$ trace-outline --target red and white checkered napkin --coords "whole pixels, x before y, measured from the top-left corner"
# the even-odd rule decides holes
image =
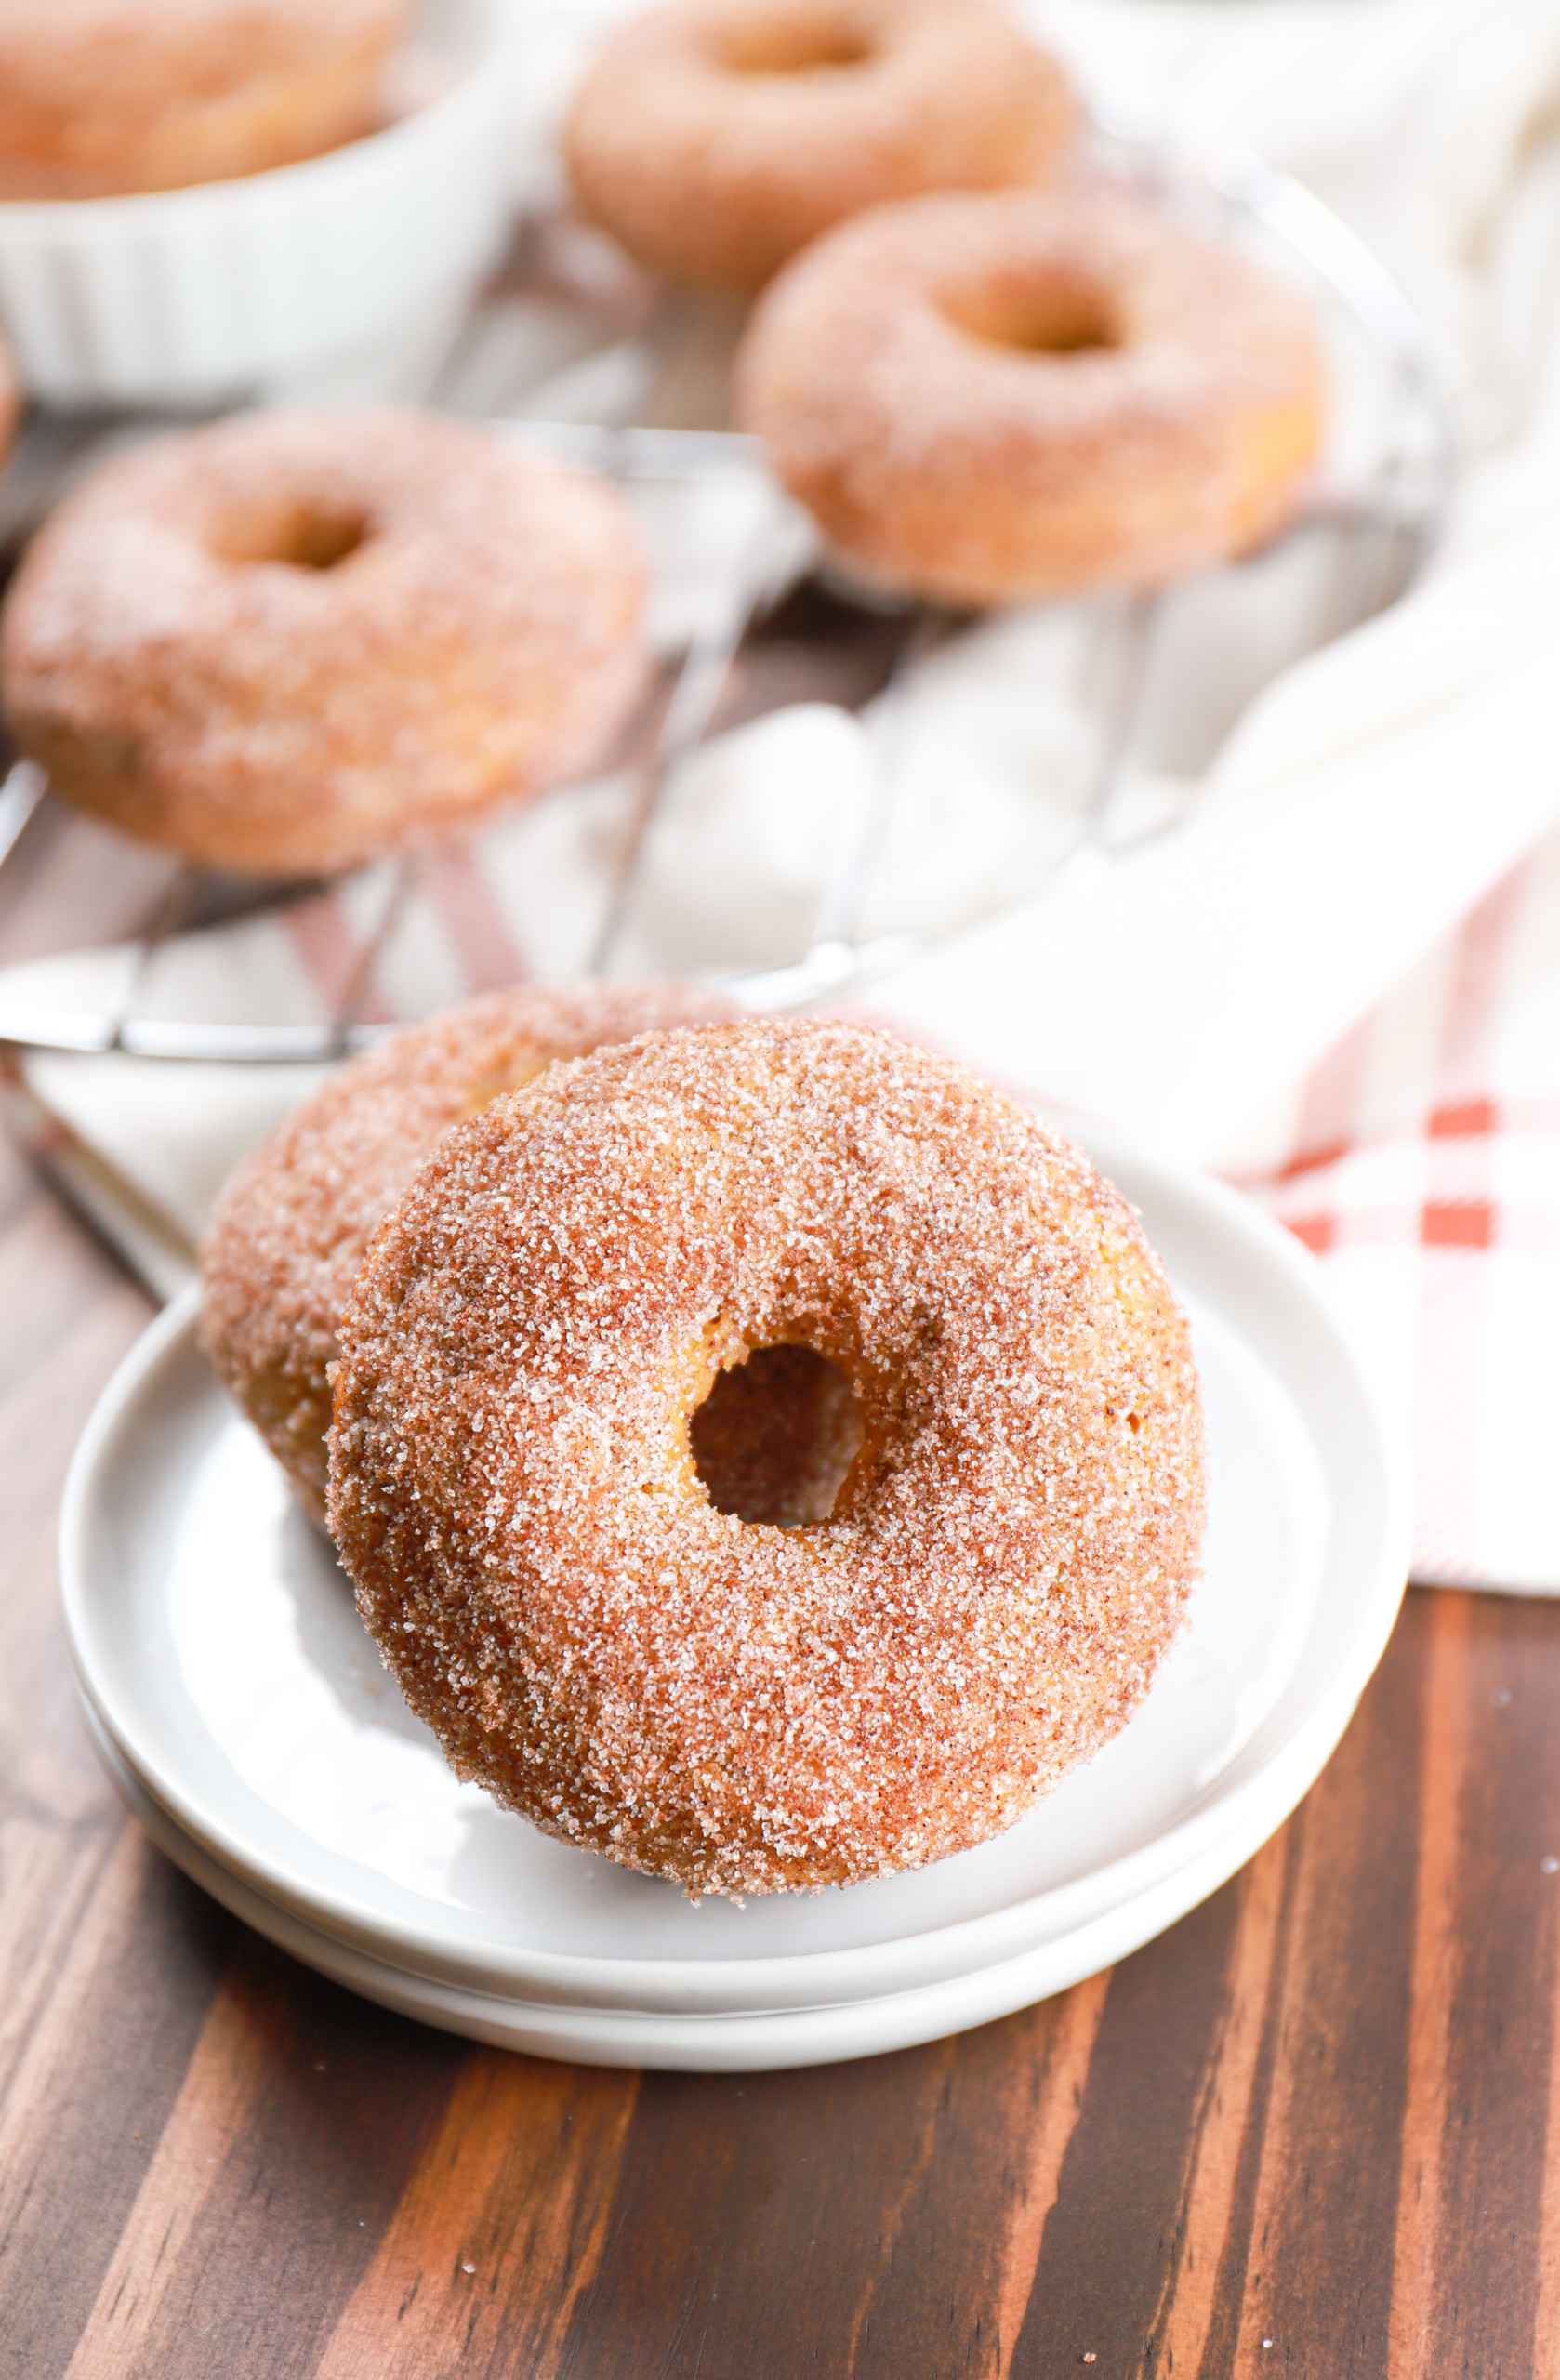
[[[1560,1593],[1560,837],[1553,837],[1479,904],[1448,940],[1316,1065],[1307,1081],[1292,1160],[1250,1187],[1323,1260],[1345,1313],[1411,1423],[1417,1475],[1414,1576],[1427,1581]]]

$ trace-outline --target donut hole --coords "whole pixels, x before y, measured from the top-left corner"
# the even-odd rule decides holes
[[[227,522],[213,543],[219,559],[241,564],[275,563],[321,574],[336,568],[362,548],[371,534],[370,517],[360,509],[303,503],[293,503]]]
[[[833,1515],[839,1490],[863,1444],[866,1425],[852,1384],[839,1366],[805,1344],[781,1343],[759,1348],[718,1374],[707,1395],[690,1417],[689,1441],[694,1470],[715,1509],[749,1524],[793,1527],[826,1523]]]
[[[1061,357],[1116,349],[1123,343],[1121,327],[1104,293],[1084,283],[1063,280],[1040,287],[994,284],[944,295],[943,312],[955,326],[983,342],[1038,355]]]
[[[298,568],[323,572],[335,568],[361,548],[370,532],[365,517],[318,513],[301,515],[286,549],[274,558]]]
[[[766,18],[757,11],[749,21],[726,28],[721,43],[721,63],[730,73],[743,75],[779,76],[853,69],[869,63],[877,54],[873,43],[820,13],[810,18],[787,11]]]

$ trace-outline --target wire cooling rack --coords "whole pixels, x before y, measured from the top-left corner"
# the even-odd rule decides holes
[[[1096,112],[1095,169],[1143,189],[1168,213],[1215,238],[1254,251],[1309,292],[1373,392],[1362,438],[1324,474],[1283,540],[1323,539],[1328,556],[1312,641],[1318,646],[1395,602],[1423,569],[1448,517],[1454,470],[1452,433],[1430,343],[1414,311],[1373,254],[1311,192],[1248,152],[1226,152],[1195,169],[1171,160],[1132,127]],[[214,913],[297,896],[298,886],[222,893],[192,868],[173,875],[131,941],[115,996],[99,1009],[0,1009],[0,1051],[122,1054],[165,1061],[320,1064],[350,1051],[385,1028],[364,1022],[368,988],[424,864],[413,853],[389,871],[376,918],[360,942],[330,1013],[312,1025],[175,1022],[144,1012],[141,998],[159,951],[175,935]],[[668,779],[708,737],[733,671],[788,583],[781,549],[795,552],[795,518],[772,486],[768,525],[707,596],[663,681],[658,721],[640,740],[633,796],[579,970],[609,972],[622,944]],[[729,986],[756,1010],[792,1009],[890,968],[918,946],[915,935],[861,933],[863,904],[904,777],[893,758],[916,668],[969,623],[969,616],[910,603],[890,607],[882,641],[894,655],[878,711],[879,789],[826,878],[808,945],[787,963],[725,974]],[[1187,590],[1172,588],[1148,596],[1101,598],[1091,608],[1093,761],[1064,866],[1111,846],[1119,797],[1141,721],[1149,670]],[[689,489],[725,479],[764,484],[763,461],[752,441],[724,430],[534,420],[501,427],[617,481],[628,493],[655,483]],[[0,785],[0,876],[50,796],[42,770],[22,760]],[[827,573],[826,615],[883,615],[883,600]]]

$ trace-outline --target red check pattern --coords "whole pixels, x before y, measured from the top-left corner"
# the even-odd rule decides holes
[[[1459,932],[1319,1064],[1305,1090],[1292,1159],[1265,1182],[1248,1183],[1326,1264],[1345,1311],[1389,1392],[1412,1418],[1416,1475],[1415,1576],[1426,1581],[1560,1593],[1560,838],[1554,838],[1467,916]]]

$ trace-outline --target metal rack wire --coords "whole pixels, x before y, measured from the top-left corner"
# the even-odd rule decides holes
[[[1236,241],[1256,238],[1329,296],[1380,364],[1392,392],[1389,427],[1365,482],[1320,491],[1286,536],[1327,533],[1335,540],[1330,588],[1317,641],[1324,641],[1395,602],[1423,569],[1446,521],[1453,478],[1453,441],[1431,347],[1417,316],[1371,252],[1308,191],[1246,152],[1226,152],[1194,172],[1172,164],[1126,125],[1100,125],[1106,165]],[[47,1010],[0,1019],[0,1051],[113,1052],[165,1061],[318,1064],[351,1051],[381,1030],[362,1021],[375,970],[416,883],[419,862],[415,854],[398,864],[330,1016],[313,1025],[176,1023],[142,1013],[141,996],[158,952],[197,909],[201,879],[188,869],[174,878],[134,943],[118,997],[97,1011]],[[889,827],[902,770],[894,765],[895,714],[902,734],[907,690],[917,668],[961,623],[925,605],[909,617],[879,714],[879,785],[856,834],[827,877],[809,945],[793,962],[725,979],[755,1009],[794,1009],[890,967],[917,945],[906,933],[861,937],[864,897]],[[586,972],[608,971],[623,937],[668,777],[706,739],[734,667],[774,588],[774,571],[761,540],[709,600],[674,672],[585,960]],[[1091,774],[1064,867],[1104,848],[1140,721],[1151,658],[1175,589],[1100,605],[1093,680],[1099,690]],[[729,432],[527,423],[521,435],[626,483],[659,481],[683,484],[762,469],[753,443]],[[41,770],[23,760],[0,787],[0,871],[48,793]]]

